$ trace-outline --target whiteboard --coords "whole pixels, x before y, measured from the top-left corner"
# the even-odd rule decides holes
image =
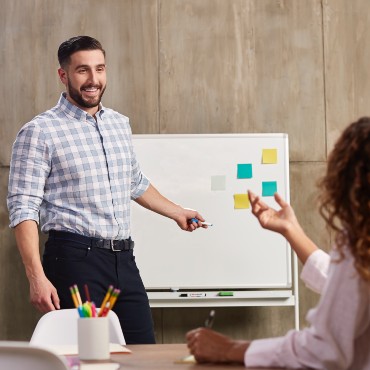
[[[277,190],[289,203],[289,155],[287,134],[214,134],[212,135],[133,135],[133,146],[142,171],[156,188],[166,197],[184,207],[195,209],[213,226],[206,229],[199,229],[191,233],[181,230],[174,221],[145,209],[132,202],[131,217],[131,234],[135,244],[135,256],[146,290],[167,289],[215,289],[288,288],[292,287],[291,251],[289,245],[281,235],[262,229],[249,208],[235,209],[234,194],[243,194],[242,200],[248,188],[261,196],[263,183],[276,184]],[[264,152],[276,149],[276,163],[263,163]],[[261,198],[269,205],[278,208],[273,196],[269,195],[272,189],[266,186],[266,195]]]

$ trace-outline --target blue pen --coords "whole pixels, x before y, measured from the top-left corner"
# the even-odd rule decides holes
[[[82,306],[78,306],[77,309],[78,309],[78,313],[81,318],[85,317],[85,313]]]
[[[201,221],[202,223],[202,225],[209,226],[213,226],[213,225],[212,223],[204,222]],[[193,218],[189,221],[193,222],[198,223],[199,221],[197,218]]]

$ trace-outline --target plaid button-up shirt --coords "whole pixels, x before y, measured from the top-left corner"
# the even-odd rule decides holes
[[[62,93],[57,106],[41,114],[25,125],[20,131],[13,146],[7,199],[10,218],[10,227],[14,227],[22,221],[33,220],[40,222],[42,231],[47,233],[50,229],[69,231],[88,236],[111,239],[124,239],[130,237],[130,201],[142,195],[148,189],[149,181],[141,172],[133,150],[130,127],[128,118],[112,110],[101,106],[95,120],[92,116],[70,103]]]

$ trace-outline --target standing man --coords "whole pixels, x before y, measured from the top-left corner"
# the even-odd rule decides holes
[[[69,287],[74,284],[81,286],[88,284],[92,300],[100,305],[110,284],[122,291],[114,308],[119,318],[127,344],[154,343],[153,325],[148,299],[136,265],[130,233],[130,203],[131,199],[146,208],[174,220],[182,230],[193,231],[203,223],[189,223],[189,219],[194,218],[205,221],[196,211],[183,208],[162,196],[150,183],[140,169],[133,150],[130,127],[128,118],[102,105],[101,100],[106,87],[106,74],[105,53],[99,41],[88,36],[76,36],[62,43],[58,51],[59,64],[58,75],[66,90],[55,107],[37,116],[21,128],[13,147],[8,194],[8,206],[10,217],[10,225],[15,231],[16,240],[30,285],[30,301],[42,312],[73,307]],[[39,253],[38,222],[40,222],[42,232],[50,234],[45,246],[42,264]]]

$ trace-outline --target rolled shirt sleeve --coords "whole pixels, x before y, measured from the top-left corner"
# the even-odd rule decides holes
[[[321,294],[327,280],[328,273],[330,262],[330,257],[327,253],[322,250],[318,249],[309,256],[306,262],[303,267],[301,274],[301,278],[309,289],[310,289],[317,293]]]
[[[30,123],[22,128],[17,136],[13,146],[9,177],[7,202],[10,220],[10,227],[14,227],[23,221],[31,219],[39,223],[39,209],[43,199],[43,194],[45,182],[50,170],[50,162],[49,151],[44,139],[43,134],[38,127]]]
[[[132,171],[131,192],[131,199],[136,199],[142,195],[148,188],[150,184],[150,182],[148,178],[141,172],[139,164],[136,158],[136,156],[134,152],[132,152]]]

